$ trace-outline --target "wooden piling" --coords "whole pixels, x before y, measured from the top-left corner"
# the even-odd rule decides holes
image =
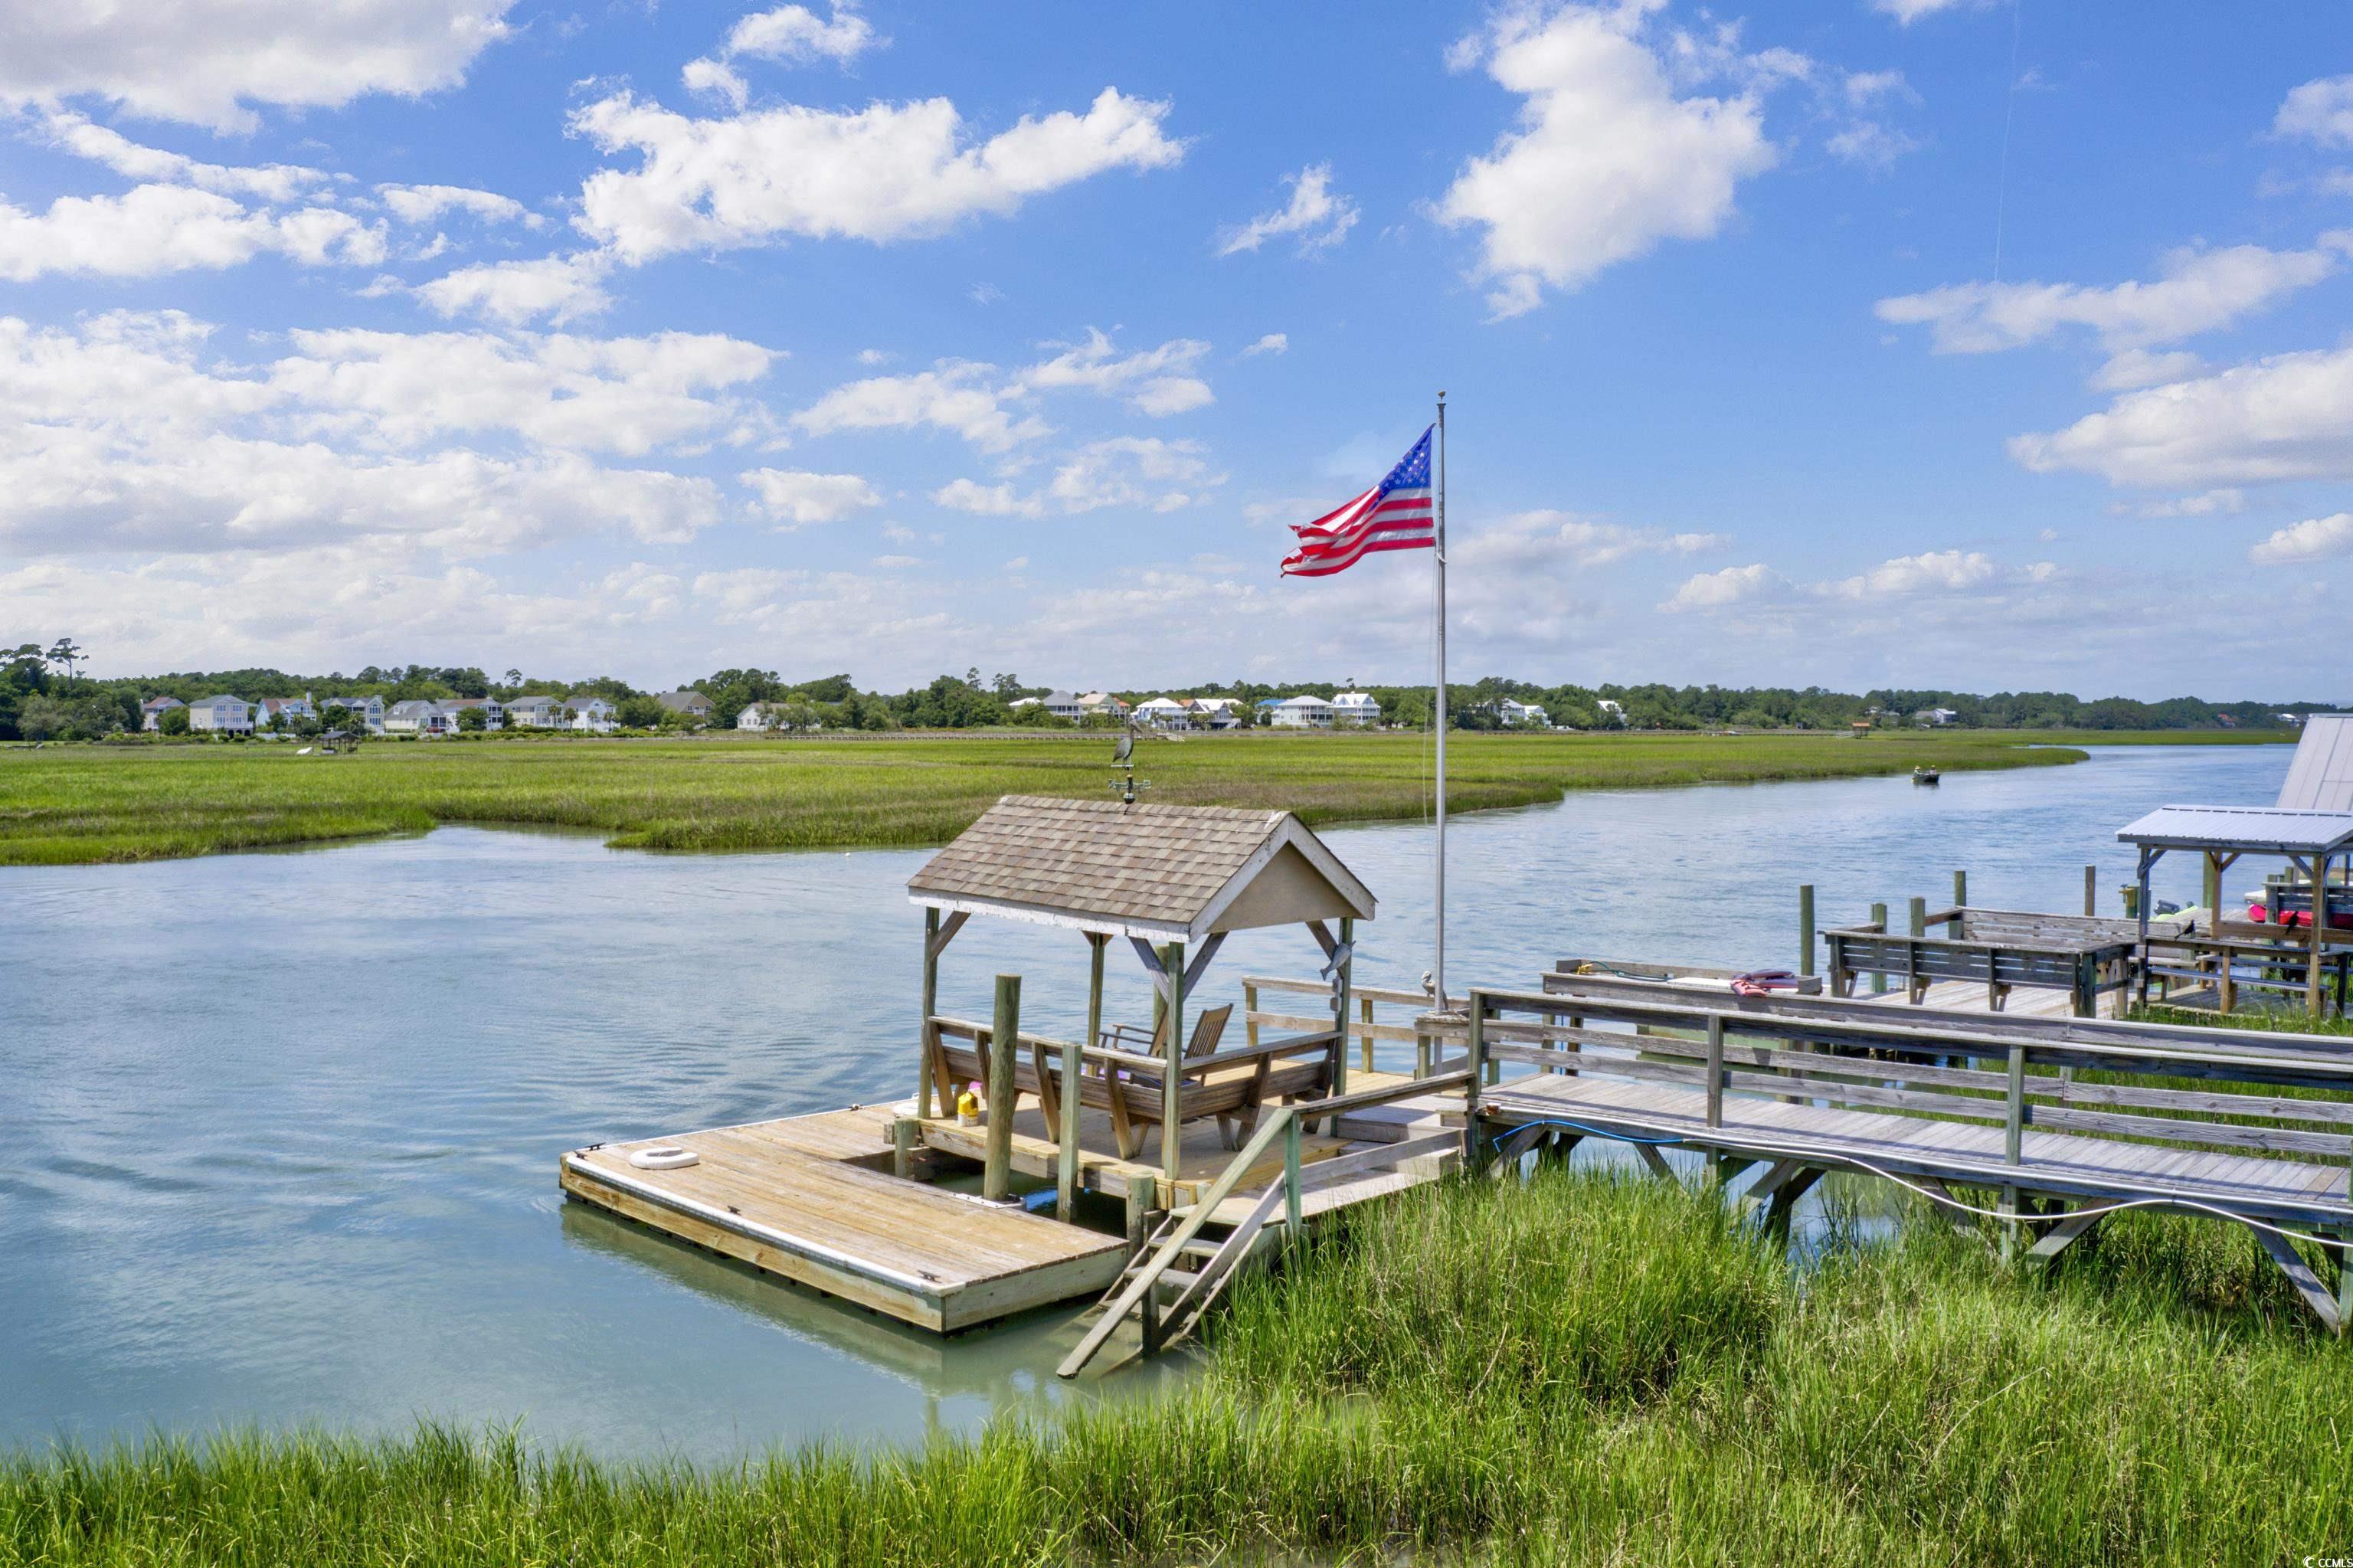
[[[2083,913],[2087,917],[2095,916],[2097,912],[2097,864],[2086,864],[2084,868],[2084,886]]]
[[[1125,1193],[1125,1223],[1131,1256],[1141,1254],[1150,1234],[1150,1215],[1157,1206],[1158,1180],[1149,1174],[1141,1172],[1129,1175]]]
[[[1087,933],[1091,949],[1088,1014],[1084,1042],[1067,1043],[1063,1049],[1057,1171],[1057,1217],[1066,1223],[1073,1223],[1078,1177],[1078,1153],[1084,1063],[1083,1047],[1096,1044],[1101,1035],[1105,952],[1110,938],[1103,934]]]
[[[1164,1053],[1163,1118],[1159,1129],[1165,1175],[1172,1184],[1180,1173],[1182,1086],[1181,1067],[1185,1047],[1184,1024],[1185,945],[1172,941],[1162,951],[1167,988],[1167,1024]]]
[[[1338,922],[1338,951],[1332,980],[1334,991],[1334,1026],[1342,1035],[1334,1054],[1334,1094],[1345,1094],[1347,1090],[1347,1065],[1346,1036],[1352,1008],[1354,917],[1343,916]],[[1368,1035],[1364,1042],[1365,1069],[1371,1070],[1372,1042]]]
[[[1019,1050],[1019,1005],[1021,976],[1002,974],[996,978],[995,1004],[987,1080],[987,1120],[982,1197],[991,1202],[1003,1201],[1010,1195],[1012,1137],[1016,1098],[1016,1070]]]
[[[1956,869],[1953,873],[1953,907],[1957,909],[1966,908],[1968,902],[1968,874],[1965,869]],[[1947,937],[1953,940],[1962,940],[1966,933],[1962,919],[1957,916],[1947,925]]]
[[[1924,938],[1926,933],[1926,901],[1924,895],[1912,895],[1908,901],[1908,914],[1909,934],[1915,938]]]
[[[1871,920],[1875,928],[1883,935],[1886,934],[1887,925],[1887,905],[1883,902],[1874,902],[1871,906]],[[1872,989],[1874,993],[1884,993],[1887,989],[1887,977],[1883,973],[1874,973],[1872,978]]]
[[[934,1113],[934,1076],[932,1065],[935,1045],[931,1020],[936,1015],[939,963],[938,937],[941,921],[940,910],[933,906],[924,907],[923,960],[921,983],[921,1022],[919,1027],[919,1081],[915,1096],[917,1116],[929,1118]],[[953,1104],[938,1107],[943,1115],[953,1110]]]
[[[892,1171],[894,1175],[902,1180],[911,1179],[913,1174],[913,1158],[920,1124],[915,1118],[902,1117],[894,1118],[892,1125]]]
[[[1815,918],[1815,889],[1813,885],[1800,885],[1799,891],[1799,973],[1803,976],[1815,975],[1816,923]]]

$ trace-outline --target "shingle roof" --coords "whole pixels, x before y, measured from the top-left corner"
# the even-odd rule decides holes
[[[968,907],[1099,930],[1204,934],[1251,878],[1287,845],[1296,848],[1332,891],[1330,914],[1371,917],[1374,900],[1359,881],[1289,812],[1007,795],[908,881],[909,895],[916,903]]]

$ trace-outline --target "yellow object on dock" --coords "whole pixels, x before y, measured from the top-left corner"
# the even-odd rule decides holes
[[[1124,1240],[891,1175],[891,1114],[867,1107],[572,1150],[561,1158],[560,1183],[570,1195],[771,1273],[936,1332],[955,1332],[1038,1306],[1098,1293],[1117,1278],[1128,1256]],[[630,1165],[631,1152],[673,1144],[699,1156],[696,1165],[645,1171]]]

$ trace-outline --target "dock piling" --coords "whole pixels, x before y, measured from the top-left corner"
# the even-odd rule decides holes
[[[1799,891],[1799,973],[1802,976],[1812,976],[1816,973],[1814,951],[1816,941],[1815,902],[1815,889],[1813,885],[1800,885]]]
[[[1883,936],[1887,928],[1887,905],[1883,902],[1874,902],[1871,906],[1871,921],[1874,928]],[[1880,971],[1873,974],[1872,988],[1874,994],[1883,994],[1887,989],[1886,976]]]
[[[1967,907],[1968,901],[1968,874],[1965,869],[1956,869],[1953,873],[1953,908],[1959,909]],[[1959,940],[1964,938],[1965,932],[1962,919],[1957,916],[1948,923],[1947,934],[1949,939]]]
[[[920,1122],[913,1118],[901,1117],[894,1119],[892,1125],[892,1174],[902,1180],[912,1179],[913,1159]]]
[[[2086,864],[2084,868],[2084,883],[2083,911],[2085,917],[2094,917],[2097,913],[2097,864]]]
[[[995,1004],[987,1080],[987,1121],[982,1197],[992,1202],[1002,1202],[1010,1195],[1012,1138],[1016,1099],[1016,1069],[1019,1049],[1019,1005],[1021,976],[1000,974],[996,979]]]

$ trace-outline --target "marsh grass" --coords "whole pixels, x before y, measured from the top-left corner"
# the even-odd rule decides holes
[[[227,1436],[201,1446],[165,1438],[96,1453],[64,1447],[0,1459],[0,1562],[123,1563],[1041,1564],[1077,1562],[2042,1563],[2288,1562],[2353,1541],[2353,1355],[2252,1298],[2193,1306],[2150,1284],[2205,1244],[2183,1223],[2123,1216],[2102,1245],[2045,1278],[2001,1268],[1982,1247],[1906,1214],[1889,1243],[1828,1251],[1799,1275],[1725,1219],[1713,1195],[1602,1171],[1542,1172],[1525,1186],[1455,1184],[1411,1194],[1316,1241],[1310,1257],[1239,1286],[1201,1376],[1155,1400],[1086,1404],[912,1451],[804,1447],[725,1468],[601,1464],[492,1434],[426,1425],[403,1437]]]
[[[956,835],[999,795],[1019,791],[1102,799],[1110,772],[1104,736],[998,735],[890,739],[495,740],[378,743],[352,755],[298,757],[289,745],[93,746],[0,751],[0,865],[153,859],[423,831],[439,823],[531,824],[597,830],[617,848],[698,851],[938,844]],[[1825,736],[1463,735],[1450,747],[1449,808],[1471,811],[1554,801],[1569,790],[1904,774],[1923,762],[1950,770],[2060,765],[2084,756],[2047,737],[1891,734],[1861,743]],[[1147,744],[1140,757],[1154,802],[1289,808],[1309,823],[1419,818],[1431,807],[1429,748],[1419,736],[1256,734]]]

